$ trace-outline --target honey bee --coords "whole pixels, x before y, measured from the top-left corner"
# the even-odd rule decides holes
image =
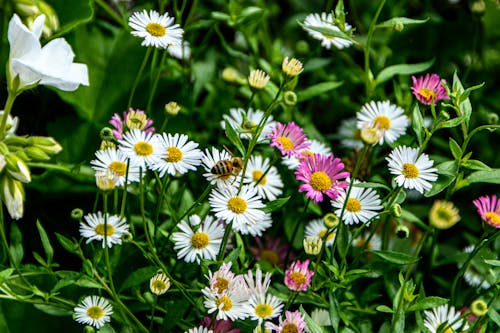
[[[242,171],[244,164],[243,159],[239,157],[235,157],[229,149],[225,145],[224,148],[228,151],[231,156],[231,159],[221,160],[215,163],[215,165],[211,168],[210,172],[218,178],[225,180],[229,178],[231,175],[236,176]]]

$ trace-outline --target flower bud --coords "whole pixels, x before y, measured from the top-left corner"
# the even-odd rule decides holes
[[[486,7],[486,5],[484,1],[482,0],[477,0],[479,1],[475,1],[471,6],[471,12],[479,16],[483,15],[485,11]]]
[[[390,211],[391,215],[395,217],[400,217],[402,214],[402,209],[400,205],[400,204],[395,203],[392,207],[391,205]]]
[[[24,209],[23,204],[25,195],[23,186],[21,182],[17,180],[13,179],[9,177],[3,177],[1,182],[2,192],[3,193],[2,198],[9,213],[12,219],[20,219],[23,215]]]
[[[401,22],[396,22],[393,26],[394,30],[398,31],[399,32],[403,31],[404,29],[404,24]]]
[[[248,80],[248,82],[251,88],[258,90],[262,89],[266,86],[270,79],[269,75],[268,75],[263,71],[259,69],[255,70],[252,70],[249,75]]]
[[[37,5],[36,4],[36,0],[15,0],[14,3],[15,12],[21,16],[22,17],[27,17],[31,16],[36,17],[40,15],[41,13]]]
[[[488,312],[488,308],[487,303],[480,299],[477,299],[473,301],[471,305],[471,310],[474,315],[479,317],[481,316],[483,316]]]
[[[161,295],[167,292],[171,285],[170,280],[163,272],[159,272],[150,279],[150,288],[151,292],[157,295]]]
[[[146,292],[142,295],[145,301],[150,304],[154,304],[155,303],[155,299],[152,293],[148,292]]]
[[[444,230],[449,228],[456,224],[460,219],[459,211],[452,202],[441,200],[436,200],[433,204],[429,212],[429,224],[433,226],[438,229]]]
[[[438,115],[439,120],[442,121],[446,121],[450,119],[450,117],[449,113],[443,110],[441,110]]]
[[[41,161],[45,161],[50,160],[51,157],[42,150],[37,147],[33,146],[24,149],[24,151],[29,158],[30,160]]]
[[[116,145],[113,141],[103,140],[102,139],[99,150],[116,149]]]
[[[6,165],[8,173],[13,177],[18,180],[22,182],[27,183],[31,181],[31,175],[30,170],[23,160],[15,154],[10,153],[5,156]]]
[[[57,15],[53,8],[48,4],[45,1],[37,0],[37,5],[39,9],[42,14],[45,14],[46,18],[45,23],[43,29],[43,35],[46,37],[50,37],[51,35],[59,30],[60,26],[59,20]]]
[[[91,326],[87,325],[84,328],[84,333],[95,333],[95,329]]]
[[[395,232],[397,237],[401,239],[405,239],[409,237],[410,233],[410,231],[408,227],[404,225],[398,225],[396,228]]]
[[[133,241],[133,236],[130,232],[126,232],[121,236],[121,240],[125,243]]]
[[[83,217],[84,213],[82,209],[78,208],[76,208],[72,210],[70,215],[72,219],[77,220],[75,221],[80,221]]]
[[[282,63],[282,69],[285,74],[290,77],[294,77],[299,75],[303,70],[303,64],[298,60],[294,58],[289,59],[288,57],[285,57]]]
[[[100,136],[101,140],[113,141],[115,138],[113,134],[113,130],[112,129],[108,127],[103,127],[100,132]]]
[[[339,217],[332,213],[327,213],[323,218],[323,222],[325,226],[329,229],[333,229],[337,227],[339,223],[340,222]]]
[[[286,91],[283,98],[285,105],[291,107],[295,106],[297,102],[297,95],[292,91]]]
[[[232,67],[227,67],[223,70],[222,75],[222,79],[225,81],[230,83],[245,84],[246,82],[245,78],[234,68]]]
[[[97,172],[95,176],[96,181],[96,185],[100,190],[105,192],[113,190],[116,186],[117,181],[118,183],[119,177],[116,173],[112,172]]]
[[[62,151],[62,147],[55,139],[51,137],[33,136],[34,137],[29,137],[28,140],[29,144],[33,145],[42,150],[46,153],[50,155],[54,155],[57,154]]]
[[[166,104],[165,105],[165,111],[168,115],[172,116],[176,116],[179,112],[181,109],[177,102],[173,101],[170,102]]]
[[[304,54],[308,54],[310,51],[309,44],[304,40],[299,40],[296,44],[295,46],[297,53]]]
[[[370,145],[372,145],[380,141],[380,139],[383,134],[379,129],[370,127],[366,126],[362,128],[360,132],[360,136],[363,141],[364,142]]]
[[[323,242],[322,239],[317,236],[310,236],[305,238],[304,237],[303,243],[304,251],[309,255],[317,255],[320,253],[322,246]]]

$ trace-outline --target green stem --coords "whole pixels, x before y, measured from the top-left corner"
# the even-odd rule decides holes
[[[178,223],[185,217],[197,206],[201,203],[209,193],[213,186],[209,184],[205,189],[203,193],[200,196],[180,217],[176,220],[176,224]]]
[[[152,51],[152,47],[148,47],[145,56],[141,65],[138,73],[134,81],[129,98],[127,105],[127,110],[131,107],[134,95],[146,65]]]
[[[16,93],[9,90],[8,95],[5,106],[4,105],[3,115],[1,119],[0,128],[0,139],[4,139],[6,135],[5,130],[6,125],[8,117],[12,109],[15,100],[19,93]]]
[[[140,191],[139,200],[140,212],[147,243],[149,248],[152,253],[156,252],[150,236],[149,231],[148,225],[145,213],[145,202],[144,197],[145,195],[144,190],[144,186],[142,174],[142,167],[140,170],[139,193]]]
[[[299,291],[293,291],[289,296],[286,304],[283,311],[286,312],[290,306],[291,306],[298,295]]]
[[[151,89],[150,92],[147,105],[146,112],[150,112],[154,96],[157,89],[158,84],[162,71],[162,67],[168,53],[168,49],[164,49],[160,62],[156,69],[157,72]]]
[[[290,253],[294,243],[299,227],[304,219],[305,215],[306,215],[309,204],[312,200],[309,198],[307,198],[303,211],[300,218],[297,221],[292,233],[290,241],[290,246],[286,254],[284,263],[285,267],[287,266]]]
[[[221,244],[217,258],[218,261],[222,261],[224,258],[225,251],[228,241],[229,235],[232,229],[232,226],[233,222],[231,221],[226,227],[222,242],[221,243]]]
[[[114,11],[105,1],[101,0],[94,0],[103,10],[119,24],[128,31],[129,28],[125,20]]]
[[[114,294],[116,294],[116,291],[114,285],[111,266],[110,262],[109,253],[109,248],[107,243],[108,233],[107,229],[108,227],[108,220],[107,216],[108,210],[108,197],[109,193],[107,191],[103,193],[103,205],[104,227],[104,251],[106,268],[108,273],[109,284],[111,289]]]
[[[385,3],[385,0],[381,0],[376,12],[370,24],[368,33],[367,35],[366,44],[364,48],[364,63],[366,79],[365,85],[367,98],[371,95],[373,74],[371,73],[370,64],[370,51],[373,34],[375,30],[377,21],[383,7]]]

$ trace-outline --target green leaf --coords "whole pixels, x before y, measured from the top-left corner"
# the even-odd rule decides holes
[[[430,19],[428,18],[421,20],[408,18],[406,17],[395,17],[383,22],[376,25],[376,28],[393,28],[396,24],[411,25],[415,25],[422,24],[428,21]]]
[[[14,269],[13,268],[10,268],[0,271],[0,285],[9,280],[9,278],[12,274],[14,271]]]
[[[376,307],[376,309],[377,311],[387,313],[391,313],[391,315],[394,311],[389,307],[385,305],[380,305]]]
[[[334,292],[329,293],[329,311],[330,317],[334,331],[334,332],[338,332],[339,327],[340,323],[340,307],[338,301],[335,296]]]
[[[416,103],[412,113],[412,128],[416,134],[419,145],[421,145],[423,141],[423,137],[425,129],[424,120],[418,105]]]
[[[407,311],[420,311],[428,309],[437,307],[444,304],[448,303],[449,300],[444,298],[433,296],[428,296],[430,297],[425,297],[416,299],[415,302],[408,307]]]
[[[270,213],[275,211],[279,209],[287,203],[290,198],[290,196],[288,196],[288,197],[276,199],[267,203],[263,210],[266,213]]]
[[[341,86],[344,83],[341,81],[333,81],[329,82],[324,82],[316,84],[305,89],[298,93],[298,102],[302,102],[327,92],[337,88]]]
[[[16,265],[20,264],[24,256],[24,252],[23,245],[22,243],[23,239],[21,231],[15,222],[11,224],[10,237],[10,250],[9,248],[12,258],[12,259]]]
[[[396,75],[408,75],[417,73],[422,72],[430,68],[434,63],[435,59],[432,59],[426,62],[414,64],[402,64],[394,65],[387,67],[380,71],[380,72],[377,76],[376,80],[377,84],[382,83],[390,79]]]
[[[336,30],[327,27],[321,26],[315,26],[305,25],[301,22],[298,22],[298,24],[305,28],[315,31],[319,32],[324,35],[326,35],[330,37],[335,37],[343,39],[346,39],[353,42],[357,44],[357,41],[353,39],[350,35],[338,29]]]
[[[496,310],[493,307],[488,309],[487,316],[498,326],[496,327],[500,327],[500,316]]]
[[[50,265],[52,262],[53,257],[54,253],[53,247],[51,246],[50,241],[48,237],[46,232],[40,222],[38,219],[36,223],[40,236],[41,240],[46,256],[47,260],[47,264]]]
[[[73,240],[73,241],[66,237],[56,232],[55,234],[57,239],[64,249],[71,253],[76,253],[76,252],[78,248],[78,244],[77,242]]]
[[[80,287],[86,288],[99,289],[103,288],[102,285],[88,276],[86,275],[82,275],[81,277],[74,282],[74,284]]]
[[[345,12],[343,0],[339,0],[335,8],[335,18],[341,23],[339,24],[345,25]]]
[[[340,223],[339,226],[338,231],[336,234],[336,241],[340,257],[344,257],[346,256],[349,249],[349,235],[347,225],[343,224],[345,223]]]
[[[500,184],[500,169],[492,169],[489,171],[477,171],[470,174],[466,179],[469,183],[483,183]]]
[[[39,310],[50,315],[55,316],[71,316],[73,313],[73,311],[66,308],[59,307],[51,305],[45,304],[34,304],[34,307]]]
[[[426,197],[431,197],[439,193],[448,187],[455,179],[455,177],[446,175],[442,175],[433,184],[432,188],[428,191],[424,193],[425,198]]]
[[[150,280],[150,279],[158,270],[158,268],[153,266],[146,266],[148,267],[141,268],[133,272],[127,277],[119,288],[119,291],[122,291],[128,288],[135,286],[137,286],[145,282]]]
[[[420,259],[410,255],[409,255],[405,253],[393,251],[385,250],[371,250],[373,251],[368,251],[376,255],[382,259],[391,263],[402,265],[411,264],[416,262]]]
[[[78,26],[89,22],[92,20],[94,12],[92,4],[93,1],[87,0],[72,1],[62,0],[51,0],[50,3],[53,8],[57,14],[59,19],[60,24],[60,28],[58,32],[53,37],[59,36],[65,34],[71,30],[75,29]]]
[[[226,119],[225,121],[225,131],[226,135],[229,140],[238,150],[241,155],[241,156],[245,156],[245,148],[239,136],[230,123]]]
[[[452,138],[450,136],[449,141],[449,147],[452,154],[455,159],[455,160],[459,160],[461,158],[462,154],[461,148],[460,147],[456,141]]]
[[[488,165],[478,160],[471,159],[461,162],[461,166],[468,169],[473,170],[487,171],[491,171],[492,170]]]
[[[486,259],[485,258],[484,262],[489,265],[497,267],[500,267],[500,260]]]
[[[457,72],[455,72],[453,78],[453,92],[459,96],[459,106],[460,112],[462,116],[459,118],[463,118],[463,122],[464,121],[467,128],[469,127],[469,123],[470,117],[472,113],[472,107],[470,101],[468,97],[464,99],[460,98],[464,93],[465,91],[459,78],[458,77]]]
[[[313,333],[323,333],[322,328],[315,322],[312,319],[303,308],[301,304],[299,308],[299,309],[302,314],[307,325],[308,331],[308,332]]]

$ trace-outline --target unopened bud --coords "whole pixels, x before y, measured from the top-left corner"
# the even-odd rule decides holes
[[[298,60],[294,58],[289,59],[288,57],[285,57],[282,63],[282,69],[285,74],[290,77],[294,77],[299,75],[303,70],[303,64]]]
[[[88,325],[84,327],[84,333],[95,333],[95,329],[91,326]]]
[[[441,121],[446,121],[450,119],[450,117],[449,113],[443,110],[440,111],[438,116]]]
[[[100,132],[100,136],[101,140],[113,141],[115,138],[113,134],[113,130],[112,129],[108,127],[103,127]]]
[[[488,312],[488,308],[487,303],[480,299],[477,299],[473,301],[471,305],[471,310],[474,315],[479,317],[483,316]]]
[[[400,204],[395,203],[390,209],[391,215],[395,217],[400,217],[402,214],[402,206],[401,208]]]
[[[338,216],[332,213],[327,213],[323,218],[323,222],[325,226],[329,229],[333,229],[337,227],[340,221]]]
[[[37,147],[33,146],[32,146],[24,149],[24,151],[29,158],[36,161],[45,161],[50,160],[51,156],[50,156],[47,154],[41,149]]]
[[[15,219],[19,219],[23,216],[24,210],[24,199],[25,195],[23,186],[21,182],[17,180],[13,179],[9,177],[3,177],[1,182],[2,194],[2,200],[3,200],[11,218]]]
[[[33,145],[42,150],[46,153],[50,155],[58,154],[62,149],[62,147],[55,139],[51,137],[33,136],[34,137],[29,137],[28,140],[29,144]]]
[[[30,170],[23,160],[16,155],[11,153],[5,156],[6,165],[8,173],[14,178],[22,182],[27,183],[31,182],[31,174]]]
[[[116,186],[117,181],[118,183],[118,178],[119,176],[113,173],[103,172],[105,173],[96,173],[96,185],[100,190],[105,192],[113,190]]]
[[[232,83],[237,83],[235,82],[239,81],[240,75],[238,71],[235,68],[231,67],[227,67],[223,70],[222,75],[222,77],[224,81]]]
[[[403,31],[404,29],[404,24],[401,22],[396,22],[393,26],[394,30],[398,31],[399,32]]]
[[[176,116],[179,112],[181,109],[177,102],[172,101],[166,104],[165,105],[165,111],[168,115],[172,116]]]
[[[248,80],[249,86],[253,89],[260,90],[264,88],[266,86],[270,79],[269,75],[268,75],[263,71],[259,69],[255,70],[252,70],[249,75]]]
[[[43,29],[43,35],[46,37],[50,37],[51,35],[59,30],[60,26],[59,20],[57,15],[54,9],[48,4],[45,1],[37,0],[37,5],[39,9],[42,14],[45,14],[46,18],[45,23]]]
[[[133,236],[130,232],[126,232],[122,234],[121,239],[124,243],[130,242],[133,241]]]
[[[309,255],[317,255],[320,253],[322,246],[323,242],[322,239],[317,236],[310,236],[305,238],[304,237],[303,243],[304,251]]]
[[[309,45],[306,40],[301,40],[297,42],[295,48],[296,46],[296,49],[297,53],[302,54],[308,54],[310,51]]]
[[[116,145],[113,141],[103,140],[102,139],[99,150],[116,149]]]
[[[380,139],[382,135],[381,131],[376,128],[366,126],[361,129],[360,134],[361,139],[366,143],[370,145],[372,145],[380,141]]]
[[[479,16],[484,14],[486,7],[486,5],[484,1],[482,0],[478,0],[473,3],[471,7],[471,12]]]
[[[72,210],[70,215],[72,219],[77,220],[75,221],[80,221],[83,217],[84,213],[82,209],[78,208],[76,208]]]
[[[297,102],[297,95],[292,91],[286,91],[283,98],[285,105],[291,107],[295,106]]]
[[[410,231],[408,227],[404,225],[398,225],[395,232],[397,237],[401,239],[405,239],[409,237],[410,233]]]
[[[146,292],[142,295],[145,301],[150,304],[154,304],[155,303],[155,299],[154,295],[150,292]]]

